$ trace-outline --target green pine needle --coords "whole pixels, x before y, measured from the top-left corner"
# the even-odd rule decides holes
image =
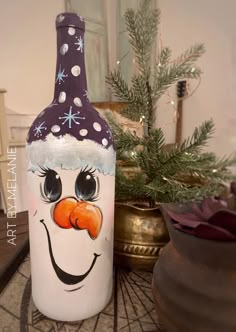
[[[120,114],[134,121],[139,121],[142,116],[145,131],[143,137],[139,137],[135,134],[123,129],[110,113],[106,115],[112,128],[118,159],[124,161],[133,166],[132,176],[128,176],[123,167],[117,165],[116,176],[116,199],[125,200],[145,200],[152,203],[159,202],[182,202],[194,200],[200,200],[204,197],[218,195],[224,188],[225,182],[234,179],[231,172],[231,167],[236,165],[236,160],[230,157],[218,158],[214,153],[202,151],[214,133],[214,124],[212,120],[203,122],[200,126],[195,129],[191,137],[187,138],[180,144],[175,144],[171,149],[167,149],[164,134],[161,128],[154,129],[153,125],[156,113],[156,104],[159,99],[168,88],[180,80],[185,79],[199,79],[202,70],[195,64],[205,51],[204,44],[195,44],[175,59],[172,59],[172,50],[167,47],[162,48],[155,65],[151,67],[151,57],[153,44],[157,36],[160,17],[160,11],[151,8],[151,0],[143,0],[137,11],[128,8],[124,16],[130,44],[134,52],[136,61],[138,74],[134,75],[129,86],[118,70],[111,72],[107,78],[107,82],[115,95],[127,104]]]

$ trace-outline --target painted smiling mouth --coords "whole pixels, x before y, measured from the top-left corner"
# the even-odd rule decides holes
[[[93,268],[95,264],[97,259],[100,255],[94,253],[94,257],[90,267],[87,271],[87,272],[81,275],[73,275],[66,272],[59,267],[56,262],[53,253],[52,248],[50,235],[46,225],[44,222],[44,218],[39,221],[44,225],[47,235],[49,249],[50,259],[51,259],[52,265],[57,276],[62,282],[68,285],[74,285],[84,280],[89,274]],[[68,291],[72,291],[77,290],[83,287],[84,286],[82,286],[72,290],[66,290]]]

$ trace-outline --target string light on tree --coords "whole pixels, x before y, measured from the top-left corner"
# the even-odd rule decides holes
[[[162,47],[162,41],[158,59],[153,67],[151,52],[152,41],[159,40],[157,36],[159,19],[159,11],[148,7],[152,1],[142,1],[137,13],[130,8],[125,17],[125,21],[130,42],[136,61],[137,72],[127,81],[121,74],[126,73],[133,59],[129,57],[123,72],[118,68],[110,73],[107,80],[114,93],[120,100],[126,103],[120,114],[132,121],[141,122],[143,134],[141,137],[134,135],[130,129],[124,130],[112,115],[108,117],[114,131],[120,160],[126,164],[131,162],[132,167],[137,168],[137,172],[131,180],[122,169],[122,164],[117,166],[118,170],[116,180],[116,197],[120,199],[141,200],[148,201],[150,207],[154,207],[157,202],[166,202],[184,200],[194,200],[207,195],[212,195],[219,189],[212,185],[212,179],[219,181],[220,189],[223,176],[227,174],[226,166],[228,162],[222,161],[219,169],[218,160],[214,162],[213,158],[198,157],[196,154],[212,134],[214,125],[212,121],[207,121],[194,131],[193,135],[185,140],[182,145],[176,144],[174,148],[169,151],[164,148],[166,144],[163,130],[154,126],[157,107],[157,103],[165,93],[169,99],[170,109],[174,109],[175,119],[177,115],[176,107],[184,98],[180,97],[176,101],[175,96],[171,96],[168,88],[183,80],[200,78],[201,71],[195,63],[204,52],[204,45],[196,44],[185,51],[175,60],[171,60],[171,48]],[[187,176],[194,176],[194,170],[197,176],[204,177],[209,181],[202,187],[199,183],[190,187]],[[194,154],[194,158],[185,154],[185,152]],[[212,169],[218,169],[218,173],[213,173]],[[194,66],[195,70],[191,72]]]
[[[143,127],[145,123],[145,117],[143,114],[140,118],[139,122],[140,122]]]
[[[118,67],[121,63],[127,56],[127,55],[131,52],[129,51],[125,53],[121,58],[117,60],[116,64],[117,64]]]

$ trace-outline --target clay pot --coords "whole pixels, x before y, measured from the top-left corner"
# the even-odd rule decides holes
[[[157,311],[160,319],[168,332],[236,332],[236,262],[235,258],[236,250],[236,243],[230,242],[221,242],[202,239],[192,236],[177,230],[173,227],[169,218],[166,213],[162,210],[165,221],[166,220],[171,240],[163,249],[154,269],[153,280],[153,292]],[[172,204],[171,209],[175,211],[179,209],[178,205]]]
[[[146,206],[138,206],[133,203],[116,203],[115,208],[114,244],[115,263],[126,268],[140,270],[152,271],[158,257],[160,249],[169,241],[169,235],[159,207],[149,208]]]

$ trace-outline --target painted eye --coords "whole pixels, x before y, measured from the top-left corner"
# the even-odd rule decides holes
[[[53,202],[57,201],[60,197],[62,192],[62,185],[60,177],[54,170],[49,169],[49,170],[46,171],[45,176],[44,187],[43,185],[44,196],[45,200],[49,202]]]
[[[98,198],[99,184],[98,178],[94,175],[94,171],[88,170],[82,170],[79,174],[76,179],[75,186],[75,192],[77,197],[82,200],[87,201],[94,201]]]

